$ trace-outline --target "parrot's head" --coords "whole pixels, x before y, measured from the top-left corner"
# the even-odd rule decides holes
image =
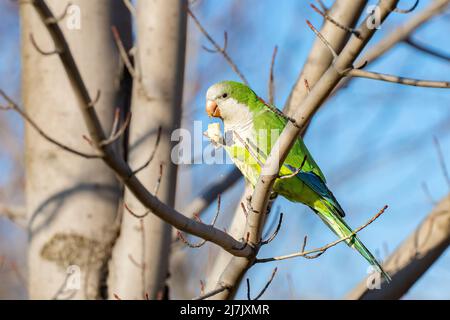
[[[251,116],[251,112],[250,106],[254,104],[252,102],[258,99],[256,94],[246,85],[238,82],[230,81],[223,81],[213,85],[207,90],[206,99],[206,112],[211,117],[217,117],[228,123],[237,123],[246,117],[246,115]]]

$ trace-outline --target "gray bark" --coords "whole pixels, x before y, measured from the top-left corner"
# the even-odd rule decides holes
[[[113,228],[117,210],[117,202],[120,195],[120,187],[113,173],[100,160],[88,160],[69,153],[48,142],[27,124],[25,128],[26,202],[26,209],[29,222],[28,283],[30,299],[70,298],[83,299],[101,298],[105,274],[105,267],[110,255],[110,249],[117,231]],[[79,109],[82,103],[74,92],[73,87],[57,55],[46,56],[39,53],[29,40],[32,32],[37,44],[44,50],[53,50],[55,46],[44,24],[31,5],[23,3],[20,10],[22,27],[22,93],[24,106],[29,115],[50,135],[79,150],[94,154],[93,149],[81,136],[88,133]],[[77,11],[72,11],[59,23],[70,45],[84,80],[94,95],[97,90],[101,90],[101,97],[95,107],[105,128],[111,127],[117,90],[119,58],[110,31],[110,25],[116,25],[125,36],[130,34],[128,15],[120,0],[108,1],[77,0],[70,2],[81,9],[81,28],[77,29],[73,19],[77,19]],[[68,1],[53,0],[47,2],[57,17],[63,12]],[[108,57],[108,59],[97,59],[97,57]],[[75,26],[75,30],[68,27]]]
[[[185,53],[186,31],[186,2],[177,0],[159,0],[155,1],[139,0],[136,7],[137,42],[135,56],[135,75],[132,102],[132,118],[130,126],[129,149],[129,163],[132,168],[137,168],[146,162],[154,148],[160,125],[162,129],[161,138],[154,158],[150,165],[136,175],[147,189],[153,192],[160,175],[160,165],[164,166],[161,182],[157,196],[163,202],[173,208],[175,201],[177,167],[171,159],[172,142],[170,138],[172,131],[180,126]],[[109,288],[110,298],[114,293],[123,299],[142,299],[147,295],[152,299],[164,297],[165,284],[168,273],[168,266],[171,241],[171,227],[151,212],[141,221],[124,210],[120,236],[114,249],[110,267]],[[141,214],[147,210],[132,193],[126,190],[124,202],[135,212]]]

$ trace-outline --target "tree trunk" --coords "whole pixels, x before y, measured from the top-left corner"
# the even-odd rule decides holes
[[[146,162],[155,147],[159,129],[161,127],[161,138],[152,162],[136,175],[151,192],[161,179],[158,195],[159,199],[173,208],[175,201],[177,167],[171,158],[172,143],[171,138],[172,131],[180,126],[184,67],[186,32],[186,2],[177,0],[159,0],[153,1],[139,0],[136,9],[137,43],[135,57],[136,69],[133,88],[132,109],[133,116],[131,121],[129,143],[129,162],[132,168],[137,168]],[[151,213],[140,220],[124,210],[120,236],[113,251],[113,257],[110,265],[109,290],[110,295],[117,294],[120,298],[131,299],[143,299],[147,294],[150,299],[166,297],[165,281],[168,275],[168,265],[171,240],[171,227]],[[142,214],[148,210],[129,192],[125,191],[125,203],[135,213]],[[160,166],[162,166],[162,178],[160,174]]]
[[[110,256],[111,246],[116,236],[116,232],[113,227],[116,216],[120,187],[112,171],[99,160],[89,160],[67,152],[48,142],[27,124],[25,128],[26,203],[29,222],[28,283],[30,299],[72,298],[81,299],[95,299],[104,296],[105,267]],[[32,33],[36,43],[43,51],[51,51],[56,47],[32,5],[23,4],[20,9],[22,28],[22,91],[25,109],[47,134],[73,148],[88,153],[96,153],[82,137],[87,131],[80,112],[79,101],[74,93],[71,83],[57,55],[42,55],[29,39]],[[81,71],[82,76],[94,97],[98,89],[102,94],[95,107],[105,128],[111,128],[116,100],[119,71],[119,58],[110,30],[111,25],[116,25],[128,39],[131,35],[129,13],[120,0],[109,1],[71,0],[72,5],[64,18],[59,23],[66,37]],[[69,1],[51,0],[48,4],[56,16],[60,16]]]

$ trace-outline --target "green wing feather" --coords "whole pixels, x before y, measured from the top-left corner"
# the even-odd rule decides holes
[[[325,182],[327,182],[322,172],[303,142],[301,138],[298,138],[287,157],[284,163],[298,169],[306,156],[306,160],[302,168],[302,171],[309,172],[313,172]],[[262,102],[259,102],[260,106],[259,110],[262,110],[254,113],[254,126],[257,131],[262,130],[268,130],[268,136],[270,151],[275,141],[271,141],[270,136],[271,130],[279,130],[279,135],[285,127],[287,120],[275,113],[266,105]]]

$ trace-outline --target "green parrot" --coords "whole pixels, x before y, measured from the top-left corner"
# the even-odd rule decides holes
[[[220,118],[223,122],[224,128],[223,146],[230,157],[249,183],[254,187],[261,172],[261,168],[270,152],[273,145],[286,124],[287,120],[275,107],[269,105],[256,95],[254,91],[242,83],[231,81],[223,81],[213,85],[207,90],[206,99],[206,111],[209,116]],[[332,193],[326,185],[326,179],[306,147],[301,138],[298,138],[289,153],[279,172],[280,178],[276,179],[273,188],[273,192],[284,197],[293,202],[299,202],[309,206],[338,237],[342,238],[350,236],[353,231],[344,220],[345,213]],[[373,255],[355,235],[346,241],[349,246],[355,249],[380,273],[390,282],[390,277],[382,268],[380,264]]]

